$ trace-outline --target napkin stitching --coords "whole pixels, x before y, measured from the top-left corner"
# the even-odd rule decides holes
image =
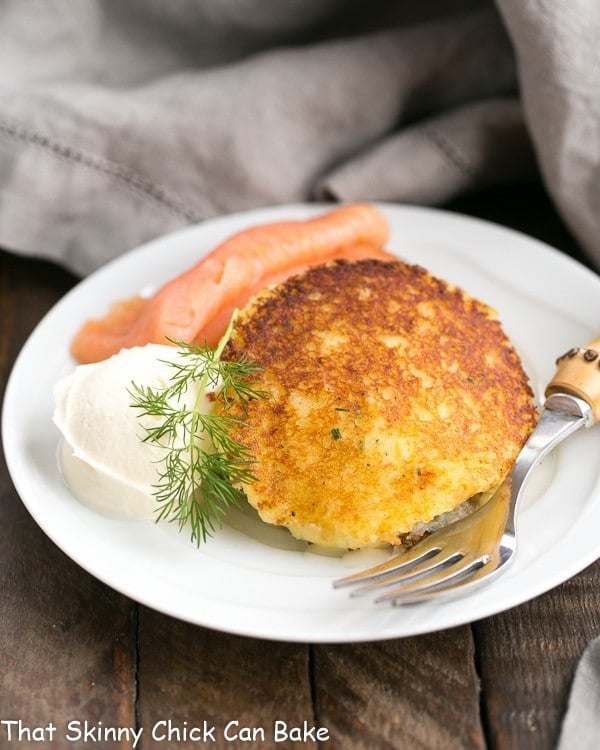
[[[189,206],[176,196],[170,195],[163,189],[145,177],[125,165],[113,162],[103,157],[86,153],[16,122],[0,118],[0,134],[43,149],[60,159],[88,168],[112,178],[144,197],[148,198],[155,203],[159,203],[167,209],[193,223],[201,221],[205,217]]]
[[[437,147],[446,160],[458,169],[462,173],[470,177],[476,176],[476,171],[473,167],[453,145],[444,137],[440,131],[428,125],[420,125],[417,129],[431,144]]]

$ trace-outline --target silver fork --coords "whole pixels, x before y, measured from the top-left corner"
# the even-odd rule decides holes
[[[406,552],[400,552],[389,560],[371,568],[334,581],[334,588],[352,587],[351,596],[376,595],[375,601],[403,605],[412,604],[432,599],[465,594],[492,580],[505,570],[514,558],[517,548],[516,520],[519,502],[525,485],[534,467],[564,439],[583,427],[590,427],[600,419],[600,337],[586,347],[571,350],[557,360],[557,372],[546,389],[546,399],[541,417],[518,456],[509,475],[485,504],[470,514],[434,532]]]

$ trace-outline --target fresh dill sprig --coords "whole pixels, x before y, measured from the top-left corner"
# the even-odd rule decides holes
[[[221,527],[228,508],[239,506],[242,493],[240,487],[255,480],[253,473],[254,458],[249,448],[234,437],[244,430],[248,401],[268,397],[267,393],[257,388],[256,377],[260,367],[243,356],[235,361],[222,361],[221,356],[233,325],[235,313],[227,330],[216,348],[172,341],[180,351],[176,361],[165,361],[174,371],[167,387],[160,389],[132,383],[129,392],[132,399],[131,406],[139,411],[138,418],[152,417],[152,424],[144,424],[144,440],[162,447],[166,452],[159,469],[159,477],[154,494],[158,504],[157,520],[165,519],[178,523],[180,530],[189,525],[192,541],[199,545]],[[220,412],[204,413],[200,407],[207,394],[209,398],[222,404]],[[197,388],[195,398],[185,398],[192,386]],[[240,407],[235,414],[227,413],[234,405]]]

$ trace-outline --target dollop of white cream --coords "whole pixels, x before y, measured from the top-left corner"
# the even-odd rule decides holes
[[[145,441],[145,428],[157,423],[161,418],[140,416],[139,410],[132,407],[132,383],[157,389],[168,387],[175,368],[168,363],[178,361],[184,354],[174,347],[150,344],[145,346],[127,349],[101,362],[77,366],[69,376],[56,383],[54,421],[63,436],[59,456],[62,473],[71,491],[81,502],[102,513],[119,518],[144,519],[155,517],[158,506],[154,494],[167,448]],[[198,396],[199,383],[192,383],[179,405],[190,407]],[[212,409],[212,403],[204,393],[199,403],[201,411],[208,414]]]

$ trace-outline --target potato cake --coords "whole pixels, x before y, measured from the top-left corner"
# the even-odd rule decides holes
[[[250,401],[242,438],[256,456],[255,482],[244,488],[249,501],[265,522],[287,527],[295,537],[323,546],[352,549],[382,543],[398,544],[416,527],[501,483],[536,421],[531,389],[517,355],[491,308],[418,266],[400,262],[367,259],[354,262],[338,261],[318,266],[257,294],[239,314],[224,354],[225,358],[249,357],[261,366],[260,387],[270,392],[270,399]]]

